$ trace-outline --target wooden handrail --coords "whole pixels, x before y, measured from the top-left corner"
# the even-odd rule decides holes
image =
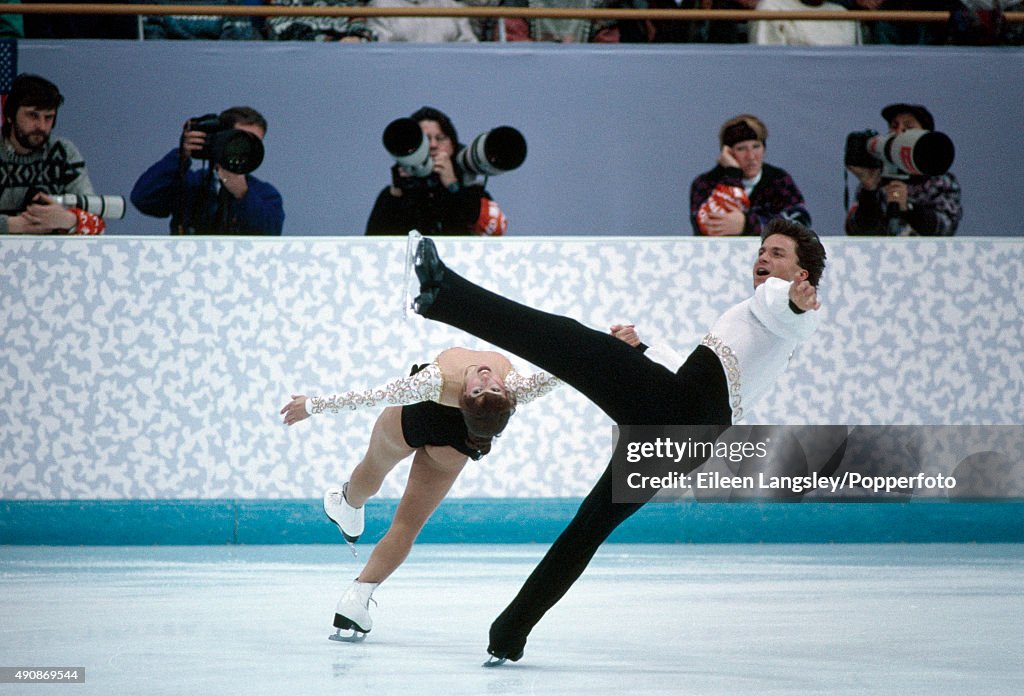
[[[91,4],[39,3],[31,4],[7,5],[0,7],[0,14],[87,15],[198,15],[266,17],[289,16],[360,17],[431,17],[584,19],[607,20],[747,21],[766,20],[873,21],[927,23],[949,22],[950,13],[946,11],[798,11],[593,8],[470,7],[427,7],[381,8],[360,6],[346,7],[304,7],[265,5],[188,5],[95,3]],[[1003,15],[1008,23],[1024,22],[1024,12],[1010,12]]]

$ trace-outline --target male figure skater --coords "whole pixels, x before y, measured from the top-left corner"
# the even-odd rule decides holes
[[[748,406],[766,393],[786,368],[793,350],[816,330],[819,305],[817,290],[827,255],[816,234],[798,223],[778,218],[766,227],[752,272],[754,295],[727,310],[687,358],[664,346],[630,346],[629,327],[620,327],[613,335],[587,328],[575,320],[542,312],[494,294],[457,275],[442,263],[431,239],[420,240],[413,262],[421,287],[413,309],[422,316],[457,327],[517,355],[578,389],[620,425],[710,425],[724,429],[741,418]],[[489,666],[521,658],[530,630],[580,576],[601,543],[620,524],[644,504],[612,502],[612,468],[610,463],[571,521],[512,601],[490,627]],[[685,463],[690,471],[704,462],[695,459]]]

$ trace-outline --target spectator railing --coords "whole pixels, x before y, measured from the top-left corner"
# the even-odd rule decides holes
[[[947,11],[885,11],[881,10],[815,11],[667,9],[589,8],[541,8],[493,6],[376,8],[357,6],[334,7],[312,6],[133,4],[105,3],[82,4],[60,3],[4,5],[0,13],[14,14],[69,15],[197,15],[267,17],[288,16],[365,17],[464,17],[480,19],[490,18],[628,20],[726,21],[788,20],[935,23],[949,22],[951,14]],[[1024,12],[1007,12],[1002,15],[1007,23],[1024,23]]]

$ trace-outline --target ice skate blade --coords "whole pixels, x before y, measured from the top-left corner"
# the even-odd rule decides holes
[[[339,642],[354,643],[363,642],[368,634],[352,629],[351,634],[342,634],[342,629],[338,628],[334,634],[328,636],[328,640]]]
[[[493,656],[489,656],[488,660],[481,665],[486,668],[492,668],[500,666],[505,664],[508,660],[508,658],[500,658]]]
[[[419,294],[419,280],[415,273],[416,254],[422,235],[416,230],[412,230],[408,233],[405,263],[405,270],[403,288],[403,313],[407,318],[415,314],[414,307],[415,299]]]

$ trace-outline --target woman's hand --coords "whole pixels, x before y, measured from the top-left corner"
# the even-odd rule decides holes
[[[292,395],[291,400],[280,412],[284,417],[284,423],[290,426],[309,417],[305,407],[307,399],[306,395]]]
[[[632,347],[638,347],[641,342],[635,330],[635,324],[617,324],[610,327],[610,331],[611,335],[623,341]]]

